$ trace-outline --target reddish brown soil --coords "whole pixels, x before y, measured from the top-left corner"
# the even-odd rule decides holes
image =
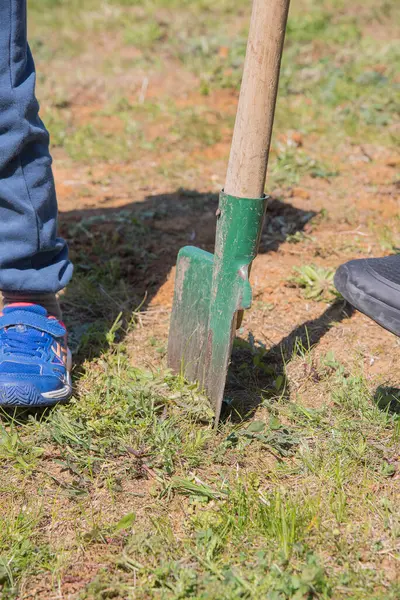
[[[267,346],[276,344],[303,323],[317,320],[328,309],[324,303],[305,301],[299,290],[288,285],[293,267],[313,263],[332,268],[354,257],[380,255],[385,252],[379,244],[379,230],[385,227],[396,228],[400,201],[395,176],[400,157],[383,148],[372,146],[355,147],[344,142],[338,153],[330,157],[340,171],[339,176],[329,180],[304,177],[300,185],[271,191],[273,198],[280,198],[280,203],[273,203],[269,218],[284,217],[291,223],[303,212],[327,210],[327,217],[311,220],[303,229],[312,241],[295,244],[279,239],[267,240],[267,244],[255,262],[252,276],[254,288],[255,306],[246,316],[242,337],[250,332]],[[164,178],[155,168],[157,157],[145,151],[134,164],[97,164],[91,167],[74,165],[60,152],[56,152],[55,170],[62,224],[89,214],[112,211],[124,207],[152,206],[167,201],[167,213],[161,220],[156,218],[150,222],[151,243],[156,256],[142,280],[136,279],[139,292],[149,294],[149,307],[160,309],[152,312],[154,319],[148,317],[137,335],[139,344],[144,344],[143,337],[152,338],[155,329],[160,342],[166,342],[169,309],[172,303],[176,252],[180,246],[190,243],[212,251],[215,228],[215,200],[208,202],[194,212],[185,208],[186,197],[176,192],[176,184]],[[320,352],[331,351],[347,360],[356,354],[364,356],[365,375],[377,381],[396,380],[395,360],[399,358],[398,340],[357,312],[348,320],[342,320],[323,334],[318,342]],[[194,165],[190,188],[200,194],[216,194],[222,185],[229,151],[230,137],[228,132],[223,140],[212,146],[194,151],[186,158]],[[224,90],[205,97],[192,93],[180,94],[179,105],[188,107],[200,104],[235,113],[236,96]],[[75,106],[80,119],[89,121],[99,105]],[[307,151],[314,143],[293,131],[290,138]],[[163,81],[162,93],[170,93],[170,81]],[[263,305],[272,305],[272,309],[258,308]]]

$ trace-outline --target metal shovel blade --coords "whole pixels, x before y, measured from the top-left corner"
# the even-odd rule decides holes
[[[201,387],[205,386],[206,360],[210,306],[211,290],[214,259],[213,255],[198,248],[189,246],[183,248],[179,253],[177,261],[173,310],[171,318],[168,348],[168,365],[174,372],[183,374],[188,380],[198,381]]]
[[[205,390],[215,411],[216,423],[219,419],[237,319],[238,312],[251,307],[252,293],[248,277],[250,266],[256,254],[266,205],[266,198],[248,199],[232,197],[222,193],[220,199],[215,252],[214,255],[194,247],[184,247],[179,254],[177,264],[174,301],[170,327],[168,350],[168,364],[175,372],[180,373],[188,380],[198,382],[200,387]]]

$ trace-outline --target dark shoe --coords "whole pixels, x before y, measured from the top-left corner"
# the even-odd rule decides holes
[[[383,327],[400,337],[400,254],[379,258],[352,260],[339,267],[335,275],[334,282],[337,289],[349,303]]]

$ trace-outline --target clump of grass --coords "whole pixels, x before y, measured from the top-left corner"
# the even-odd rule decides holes
[[[316,556],[303,550],[301,542],[318,507],[308,502],[304,503],[299,497],[261,491],[258,481],[254,478],[246,482],[239,481],[226,488],[224,494],[212,492],[213,501],[204,507],[202,499],[198,499],[199,486],[188,485],[183,489],[193,491],[192,506],[202,506],[201,510],[197,509],[186,525],[188,537],[182,541],[173,535],[170,520],[156,520],[153,524],[153,531],[145,538],[141,536],[130,540],[121,558],[121,566],[129,571],[136,569],[140,578],[148,580],[150,593],[154,594],[158,587],[169,591],[169,598],[177,598],[180,592],[186,597],[229,598],[245,595],[243,597],[292,598],[294,593],[309,594],[314,589],[324,598],[330,598],[330,586],[324,570]],[[186,555],[187,567],[182,571],[176,557]],[[236,555],[239,545],[242,549],[242,556]]]
[[[66,461],[70,459],[89,472],[92,466],[108,456],[115,459],[120,456],[129,456],[129,449],[146,449],[146,467],[170,474],[174,472],[177,459],[198,462],[201,447],[205,445],[212,432],[207,428],[202,433],[193,428],[196,422],[210,422],[212,412],[205,398],[192,386],[177,385],[177,381],[166,375],[153,376],[130,366],[122,346],[110,351],[107,356],[92,362],[80,384],[85,392],[81,398],[73,401],[70,407],[55,412],[41,429],[40,434],[43,441],[50,441],[61,448]],[[167,415],[171,411],[170,418],[161,418],[163,414]],[[96,383],[93,379],[93,372],[97,372]]]
[[[124,39],[125,43],[129,44],[141,49],[152,49],[156,43],[163,39],[166,33],[165,30],[165,26],[155,20],[148,20],[146,21],[139,22],[126,27],[124,34]]]
[[[56,563],[56,557],[47,544],[38,542],[38,533],[43,516],[40,512],[40,509],[31,502],[22,510],[17,507],[15,503],[10,504],[0,515],[0,596],[6,600],[11,600],[18,595],[18,581],[22,575],[27,576],[28,574],[37,575],[44,572],[50,572]]]
[[[222,118],[218,113],[213,114],[205,110],[191,108],[179,112],[179,116],[176,120],[172,130],[177,137],[177,141],[193,145],[212,146],[221,140],[222,136],[220,129],[220,122]]]
[[[20,437],[17,427],[17,423],[12,417],[7,427],[0,422],[0,463],[11,463],[17,468],[25,472],[33,471],[37,465],[39,457],[44,453],[44,448],[27,443]]]
[[[89,123],[73,129],[65,139],[65,148],[70,157],[74,160],[79,161],[92,162],[98,160],[113,161],[124,160],[131,151],[136,135],[125,135],[123,131],[120,136],[114,132],[107,132]]]
[[[331,302],[336,298],[341,296],[335,289],[333,281],[335,272],[333,269],[312,265],[301,265],[303,266],[293,268],[294,274],[289,280],[290,284],[302,289],[304,298],[315,301]]]
[[[312,177],[329,178],[337,176],[339,172],[335,169],[330,169],[321,162],[309,156],[303,150],[293,147],[280,145],[275,159],[271,160],[271,166],[269,174],[271,185],[284,185],[289,186],[298,183],[301,177],[307,174],[311,175]]]

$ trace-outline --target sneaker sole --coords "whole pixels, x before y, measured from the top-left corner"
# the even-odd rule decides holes
[[[72,394],[72,384],[70,372],[72,361],[71,353],[68,348],[67,365],[67,382],[62,388],[44,393],[40,393],[34,385],[30,384],[8,384],[6,383],[0,384],[0,406],[5,407],[47,407],[68,402]]]
[[[335,286],[345,299],[358,310],[370,318],[381,326],[395,335],[400,337],[400,310],[393,307],[363,291],[353,284],[350,278],[349,273],[345,265],[338,269],[335,275],[334,282]]]
[[[49,397],[39,392],[35,386],[27,384],[22,385],[8,384],[2,384],[0,387],[0,406],[7,407],[7,406],[14,407],[51,406],[60,403],[64,403],[68,401],[72,394],[72,390],[71,386],[66,385],[61,390],[57,390],[57,397]]]

